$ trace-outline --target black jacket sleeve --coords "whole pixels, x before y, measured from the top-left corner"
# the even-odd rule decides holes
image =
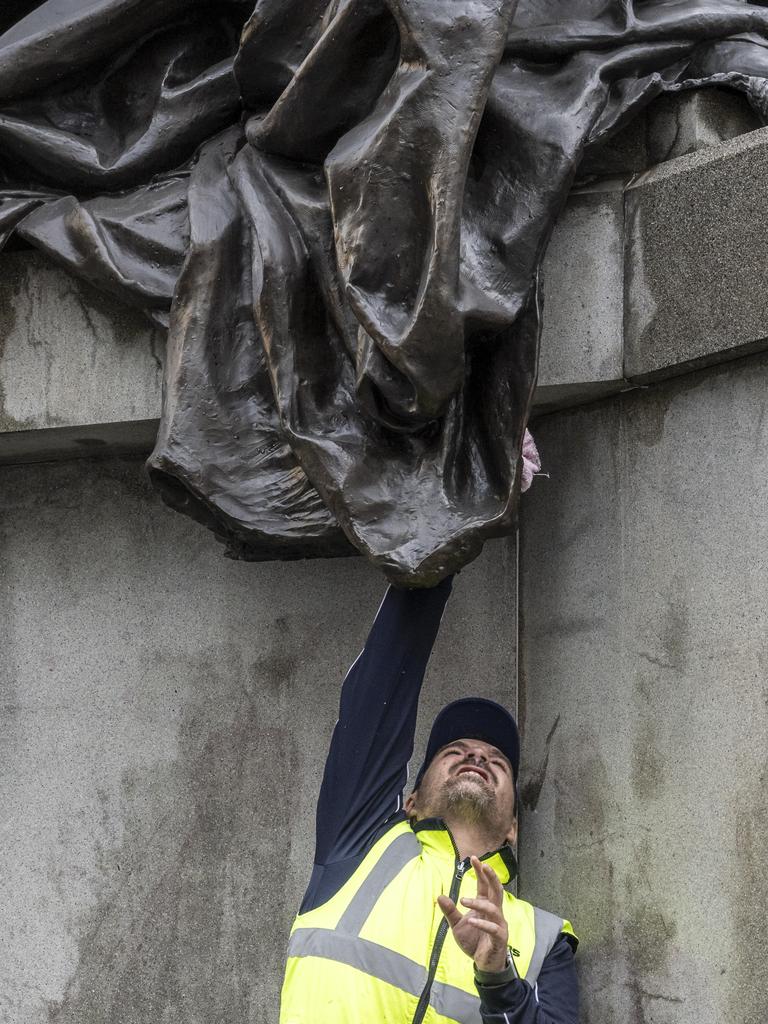
[[[579,1013],[578,987],[574,959],[574,950],[569,938],[563,934],[545,959],[536,985],[532,987],[527,981],[516,978],[494,985],[484,984],[476,980],[476,985],[481,1001],[481,1015],[483,1024],[578,1024]]]
[[[418,702],[425,671],[452,584],[450,577],[433,589],[399,590],[390,587],[379,609],[364,648],[348,672],[342,687],[339,718],[332,737],[317,807],[315,862],[312,877],[301,908],[302,913],[327,901],[351,875],[386,822],[402,810],[402,792],[406,782],[408,762],[412,754]]]

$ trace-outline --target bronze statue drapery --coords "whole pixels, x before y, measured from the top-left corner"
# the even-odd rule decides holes
[[[553,225],[583,156],[660,93],[714,84],[743,91],[763,121],[768,121],[768,7],[734,0],[270,0],[213,4],[202,0],[16,0],[0,16],[0,244],[14,232],[74,273],[140,307],[169,331],[163,416],[149,474],[166,501],[214,529],[238,558],[285,558],[362,552],[398,583],[428,586],[477,555],[485,539],[508,532],[514,524],[522,439],[535,382],[539,315],[536,273]]]

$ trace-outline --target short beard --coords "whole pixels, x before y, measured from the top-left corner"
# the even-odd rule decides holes
[[[497,817],[495,797],[488,786],[466,781],[459,777],[444,787],[441,801],[442,807],[440,816],[447,819],[456,818],[469,825],[488,829],[494,825]]]
[[[442,818],[450,826],[452,822],[460,822],[478,830],[488,836],[489,840],[499,846],[504,840],[506,835],[505,822],[498,806],[495,794],[490,786],[466,780],[460,776],[450,780],[436,792],[431,790],[424,794],[426,806],[430,817]]]

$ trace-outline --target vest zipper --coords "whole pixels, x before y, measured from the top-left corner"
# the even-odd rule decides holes
[[[447,920],[443,917],[438,927],[429,960],[427,980],[419,999],[413,1019],[411,1024],[421,1024],[428,1008],[430,995],[442,950],[449,926]],[[449,893],[449,897],[453,902],[457,903],[462,880],[469,863],[468,860],[459,860],[458,851],[452,836],[448,830],[455,853],[455,870]]]

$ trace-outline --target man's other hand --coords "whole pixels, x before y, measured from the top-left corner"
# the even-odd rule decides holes
[[[442,895],[438,897],[437,902],[447,921],[460,948],[473,959],[477,969],[486,972],[502,972],[507,965],[508,939],[508,927],[502,911],[503,899],[503,888],[494,870],[481,862],[477,857],[472,856],[471,863],[477,877],[477,896],[473,898],[462,898],[460,903],[469,909],[466,914],[462,914],[450,898]]]

